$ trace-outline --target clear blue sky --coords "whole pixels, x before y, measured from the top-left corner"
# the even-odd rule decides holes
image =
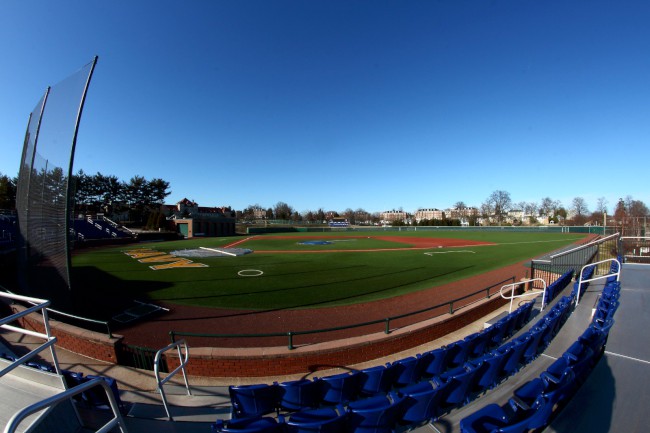
[[[267,208],[282,200],[298,210],[362,208],[372,211],[426,207],[446,208],[459,201],[478,207],[494,190],[508,190],[513,201],[540,201],[546,195],[568,207],[575,196],[583,197],[593,211],[598,197],[606,197],[611,213],[619,197],[629,195],[650,205],[647,169],[650,156],[650,2],[577,0],[447,1],[266,1],[10,1],[3,2],[0,18],[0,172],[16,176],[28,116],[48,85],[54,85],[99,55],[99,61],[87,99],[78,140],[74,171],[115,175],[125,181],[135,175],[163,178],[171,183],[170,204],[186,197],[204,206],[228,205],[238,209],[257,203]]]

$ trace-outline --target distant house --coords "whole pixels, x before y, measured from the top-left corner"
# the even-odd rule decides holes
[[[403,211],[389,210],[391,211],[385,211],[380,214],[380,218],[382,223],[389,224],[396,221],[406,221],[408,217],[407,213]]]
[[[434,208],[428,208],[426,209],[418,209],[415,213],[415,219],[418,224],[423,220],[440,220],[444,219],[444,211]]]
[[[217,236],[231,236],[235,235],[235,228],[236,216],[234,211],[229,207],[201,207],[197,203],[186,198],[173,205],[162,205],[161,210],[175,230],[186,238],[190,238],[200,236],[212,237]]]

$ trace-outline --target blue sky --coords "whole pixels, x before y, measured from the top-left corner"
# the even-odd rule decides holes
[[[369,211],[426,207],[446,208],[459,201],[478,207],[494,190],[508,190],[513,201],[538,201],[548,196],[568,207],[575,196],[583,197],[593,211],[598,197],[606,197],[611,213],[619,197],[631,196],[650,205],[646,166],[650,158],[650,1],[368,1],[123,1],[65,1],[4,2],[0,16],[0,172],[16,176],[28,116],[45,89],[70,75],[98,55],[99,60],[87,98],[78,139],[74,170],[115,175],[125,181],[135,175],[163,178],[171,183],[170,203],[187,197],[204,206],[231,206],[239,210],[256,203],[268,208],[282,200],[298,210],[364,208]]]

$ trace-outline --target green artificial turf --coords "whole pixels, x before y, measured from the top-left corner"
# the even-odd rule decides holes
[[[257,251],[240,257],[195,258],[188,259],[207,267],[154,270],[149,267],[160,263],[142,263],[126,254],[129,250],[152,249],[161,254],[176,250],[203,247],[218,248],[244,240],[240,237],[197,239],[106,248],[79,252],[73,259],[72,281],[75,288],[133,299],[147,299],[172,303],[234,309],[310,308],[350,304],[392,297],[440,285],[523,261],[560,248],[585,237],[581,234],[537,233],[417,231],[413,232],[357,232],[283,235],[287,239],[278,239],[279,235],[259,236],[237,245],[238,248],[247,248]],[[483,246],[402,250],[407,244],[372,238],[376,236],[425,237],[468,239],[497,244]],[[305,238],[335,241],[330,245],[299,245]],[[381,249],[385,251],[360,252],[351,251]],[[313,254],[306,251],[322,251]]]

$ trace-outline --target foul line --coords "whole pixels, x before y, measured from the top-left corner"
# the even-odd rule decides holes
[[[510,245],[521,244],[540,243],[547,243],[564,241],[567,239],[559,239],[555,240],[551,240],[533,241],[510,242],[499,243],[496,245]]]
[[[254,238],[256,237],[254,235],[253,237],[249,237],[233,243],[225,246],[224,248],[232,248],[238,245]]]

